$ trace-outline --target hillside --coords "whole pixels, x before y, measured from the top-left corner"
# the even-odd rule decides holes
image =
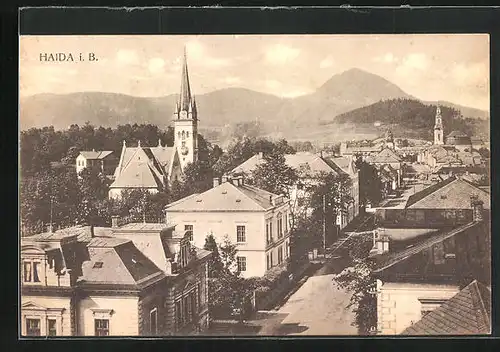
[[[226,137],[235,125],[248,123],[256,123],[261,134],[279,136],[291,139],[302,138],[306,135],[315,138],[320,125],[333,121],[338,115],[385,100],[397,98],[413,98],[397,86],[379,76],[357,69],[351,69],[330,78],[312,94],[287,99],[242,88],[228,88],[196,96],[200,120],[200,130],[211,134],[214,140]],[[134,123],[150,123],[165,128],[170,125],[176,98],[175,94],[162,97],[135,97],[121,94],[97,92],[83,92],[62,95],[52,94],[42,94],[22,98],[20,102],[20,126],[22,130],[32,127],[39,127],[53,125],[55,129],[66,129],[72,124],[82,125],[87,121],[96,126],[113,127],[119,124]],[[464,116],[477,117],[488,117],[487,112],[442,102],[443,106],[452,106],[460,110]]]
[[[420,101],[413,99],[403,99],[400,98],[382,101],[336,116],[338,117],[322,124],[325,125],[351,125],[369,127],[374,131],[381,131],[391,128],[396,136],[405,137],[416,137],[426,139],[432,139],[435,119],[436,105],[430,104],[425,104]],[[485,137],[489,135],[489,125],[488,120],[476,119],[460,117],[460,111],[443,105],[441,108],[443,123],[445,130],[445,135],[454,130],[459,130],[467,133],[473,135]]]

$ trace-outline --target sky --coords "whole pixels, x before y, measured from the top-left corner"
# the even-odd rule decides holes
[[[181,58],[186,47],[192,92],[196,95],[231,87],[241,87],[282,97],[294,97],[311,93],[334,75],[352,68],[359,68],[386,78],[409,94],[423,100],[443,100],[489,111],[489,36],[483,34],[423,35],[401,34],[397,35],[213,35],[189,36],[181,35],[143,36],[21,36],[20,41],[20,96],[48,93],[60,94],[87,91],[102,91],[146,97],[154,97],[178,93],[180,85]],[[54,62],[39,60],[42,53],[71,53],[75,61]],[[99,61],[78,61],[79,53],[85,60],[91,51]]]

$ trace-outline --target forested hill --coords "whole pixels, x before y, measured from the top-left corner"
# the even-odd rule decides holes
[[[333,119],[324,123],[325,125],[336,124],[372,125],[391,126],[391,128],[402,132],[407,131],[412,136],[428,139],[432,137],[436,111],[436,105],[431,104],[427,105],[418,100],[402,98],[385,100],[360,108],[338,115]],[[459,130],[467,133],[473,135],[485,137],[489,135],[489,120],[481,120],[468,117],[464,119],[459,110],[445,106],[441,106],[441,112],[446,135],[455,130]]]

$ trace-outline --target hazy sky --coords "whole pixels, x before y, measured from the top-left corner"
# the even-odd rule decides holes
[[[194,95],[229,87],[242,87],[283,97],[293,97],[313,92],[333,75],[355,67],[377,74],[394,83],[408,93],[424,100],[444,100],[489,111],[489,39],[487,35],[467,35],[284,35],[262,36],[240,35],[196,36],[23,36],[20,40],[20,96],[42,93],[65,93],[83,91],[100,91],[121,93],[139,96],[161,96],[178,92],[180,84],[180,62],[184,45],[186,46],[191,84]],[[98,62],[40,62],[40,53],[57,53],[72,53],[75,60],[81,52],[85,58],[91,51],[98,57]]]

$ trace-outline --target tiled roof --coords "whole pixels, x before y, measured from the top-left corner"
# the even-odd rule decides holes
[[[491,334],[491,292],[489,288],[475,280],[462,290],[439,307],[427,314],[420,320],[403,331],[402,335],[458,335]]]
[[[49,232],[41,233],[29,236],[23,238],[34,241],[60,241],[61,239],[68,238],[75,236],[79,239],[84,238],[82,237],[90,236],[90,226],[74,226],[69,228],[61,229],[57,230],[53,232]]]
[[[159,146],[155,147],[123,147],[119,164],[115,171],[115,180],[110,188],[160,188],[163,184],[163,175],[168,175],[175,152],[175,147],[166,147]]]
[[[136,286],[153,278],[159,278],[163,277],[163,272],[154,263],[135,247],[133,243],[129,240],[113,239],[107,238],[104,243],[99,242],[99,246],[107,246],[108,250],[101,252],[94,256],[88,261],[84,262],[82,266],[83,275],[79,278],[79,282],[94,284],[109,284],[132,285]]]
[[[395,152],[388,148],[385,148],[376,155],[370,156],[367,160],[368,162],[377,163],[397,163],[401,162],[401,159]]]
[[[331,158],[326,158],[324,159],[329,165],[333,169],[338,173],[345,173],[352,176],[356,174],[357,171],[351,158],[347,157],[329,157]]]
[[[80,154],[88,160],[92,160],[103,159],[109,155],[110,155],[114,152],[110,151],[81,151]]]
[[[200,194],[193,195],[171,204],[167,205],[167,211],[194,211],[198,212],[209,211],[235,211],[263,211],[273,207],[270,197],[274,198],[278,196],[268,192],[246,184],[237,187],[230,182],[224,182],[218,186]]]
[[[463,132],[455,130],[456,131],[453,131],[446,136],[447,137],[468,137],[468,135]]]
[[[377,257],[377,266],[373,273],[379,273],[388,268],[409,258],[438,243],[472,228],[483,226],[483,222],[472,222],[447,231],[440,232],[415,243],[410,247],[400,251],[392,252]]]
[[[162,187],[163,183],[162,183],[160,178],[156,175],[152,167],[148,163],[144,162],[145,163],[131,163],[118,175],[113,183],[109,188],[155,188]]]
[[[490,209],[490,196],[488,193],[467,181],[456,177],[450,177],[450,178],[431,186],[415,194],[410,196],[406,204],[406,208],[419,209],[471,209],[470,200],[470,195],[478,195],[479,199],[483,201],[483,207],[486,209]]]
[[[306,152],[298,152],[295,154],[289,154],[285,155],[287,165],[297,170],[302,170],[300,169],[306,168],[314,173],[327,172],[335,172],[329,164],[317,154]],[[250,158],[246,161],[232,170],[231,173],[244,173],[249,174],[260,164],[264,162],[264,159],[257,154]]]

